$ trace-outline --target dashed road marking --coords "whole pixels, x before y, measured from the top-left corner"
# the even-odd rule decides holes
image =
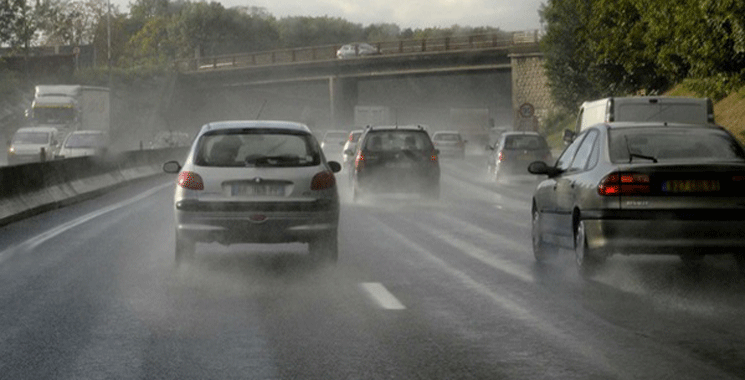
[[[361,289],[367,293],[367,295],[381,307],[388,310],[402,310],[407,308],[403,304],[380,283],[361,283],[360,285]]]

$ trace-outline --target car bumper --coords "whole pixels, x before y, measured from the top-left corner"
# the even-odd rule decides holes
[[[308,242],[327,232],[335,231],[338,227],[339,213],[338,200],[334,201],[295,204],[280,203],[272,204],[240,204],[235,202],[216,204],[188,204],[179,208],[178,202],[175,212],[177,232],[183,237],[198,242],[218,242],[222,244],[253,243],[275,243]]]
[[[734,253],[745,249],[745,218],[742,211],[735,213],[720,210],[708,212],[678,213],[662,212],[631,212],[609,217],[583,219],[589,248],[601,250],[607,254],[621,253],[626,254],[672,254],[695,253],[705,254],[724,253]]]

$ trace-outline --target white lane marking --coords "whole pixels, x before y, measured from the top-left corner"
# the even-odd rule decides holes
[[[360,286],[378,305],[384,309],[391,310],[402,310],[407,308],[403,304],[380,283],[361,283]]]
[[[87,214],[53,228],[29,239],[19,244],[0,252],[0,263],[6,260],[16,253],[24,252],[32,250],[41,244],[71,229],[110,212],[123,208],[148,197],[168,187],[174,186],[169,182],[151,189],[139,195],[102,209]]]

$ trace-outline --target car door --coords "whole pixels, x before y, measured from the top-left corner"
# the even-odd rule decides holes
[[[541,226],[542,233],[546,240],[553,244],[561,245],[564,234],[561,225],[563,220],[558,203],[558,197],[560,184],[564,182],[563,173],[553,178],[549,178],[541,183],[536,191],[536,206],[541,214],[542,221]],[[576,153],[585,135],[582,134],[566,147],[555,163],[555,168],[560,170],[564,173],[568,171]]]
[[[581,137],[581,141],[574,155],[565,172],[556,178],[555,192],[556,196],[556,227],[557,239],[561,245],[568,248],[572,248],[574,244],[574,211],[583,191],[585,191],[587,186],[583,185],[581,178],[585,173],[597,139],[598,133],[594,128],[584,133]]]

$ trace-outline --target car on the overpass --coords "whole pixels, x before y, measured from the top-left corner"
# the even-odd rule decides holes
[[[164,164],[164,171],[178,174],[173,206],[176,224],[176,262],[180,263],[194,257],[197,242],[216,242],[226,245],[241,243],[282,243],[295,242],[308,243],[311,256],[320,261],[336,262],[338,255],[337,241],[339,212],[339,197],[334,173],[341,171],[341,165],[336,161],[327,162],[315,138],[307,126],[295,122],[255,121],[212,122],[203,126],[183,166],[174,160]]]
[[[532,245],[536,260],[542,261],[556,254],[558,247],[573,250],[581,275],[592,275],[608,257],[614,254],[678,254],[685,264],[695,265],[707,254],[733,253],[741,269],[745,264],[745,151],[735,138],[724,129],[707,124],[695,125],[663,123],[616,123],[598,124],[583,131],[563,152],[552,167],[539,160],[530,164],[530,173],[549,176],[536,187],[532,202]]]
[[[354,154],[355,160],[351,174],[352,196],[355,202],[362,197],[390,193],[418,194],[430,199],[439,199],[440,193],[440,169],[438,156],[439,152],[434,146],[428,133],[422,126],[378,126],[366,128],[359,140],[355,152],[347,151]]]
[[[336,52],[337,58],[342,59],[357,57],[369,56],[378,55],[380,54],[379,50],[375,47],[367,43],[353,43],[351,44],[346,44],[340,47]]]

